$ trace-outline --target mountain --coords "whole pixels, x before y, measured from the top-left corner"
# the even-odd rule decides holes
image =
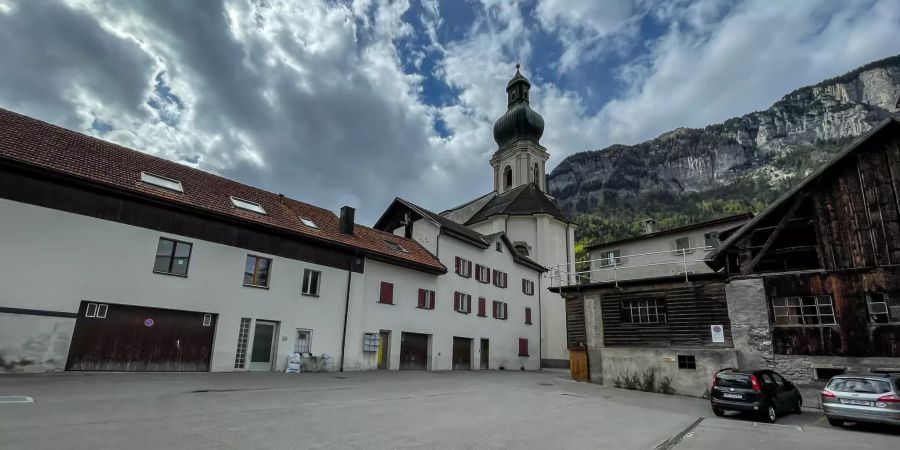
[[[751,113],[700,129],[679,128],[637,145],[614,145],[601,150],[577,153],[563,160],[548,176],[548,189],[563,210],[576,219],[578,242],[603,242],[640,233],[640,222],[649,217],[655,217],[663,229],[744,211],[759,211],[845,145],[900,108],[900,54],[865,65],[841,76],[793,91],[765,110]]]

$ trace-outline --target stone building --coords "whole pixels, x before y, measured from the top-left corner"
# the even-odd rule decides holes
[[[756,217],[731,235],[709,256],[708,265],[724,275],[734,346],[740,367],[769,367],[798,382],[823,380],[842,372],[900,371],[900,185],[900,122],[893,117],[884,121],[848,146]]]

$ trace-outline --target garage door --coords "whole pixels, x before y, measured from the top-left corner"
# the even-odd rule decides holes
[[[452,370],[471,370],[471,360],[472,338],[454,337],[453,340],[453,361]]]
[[[428,343],[428,335],[415,333],[401,333],[400,365],[399,370],[427,370],[428,353],[427,349]]]
[[[217,314],[84,301],[80,306],[65,370],[110,371],[209,371],[214,334],[217,318]]]

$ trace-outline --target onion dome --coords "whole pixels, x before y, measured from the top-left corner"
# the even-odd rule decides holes
[[[529,101],[530,82],[519,71],[520,65],[516,63],[516,73],[508,83],[506,89],[508,96],[508,110],[494,123],[494,139],[500,149],[520,140],[529,140],[537,144],[543,133],[544,123],[542,116],[530,108]]]

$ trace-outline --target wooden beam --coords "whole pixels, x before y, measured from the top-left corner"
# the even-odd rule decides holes
[[[784,228],[806,197],[806,193],[799,193],[797,197],[785,215],[782,217],[777,226],[772,232],[763,246],[747,266],[743,267],[742,274],[745,275],[750,274],[755,267],[766,253],[774,242],[777,237]]]

